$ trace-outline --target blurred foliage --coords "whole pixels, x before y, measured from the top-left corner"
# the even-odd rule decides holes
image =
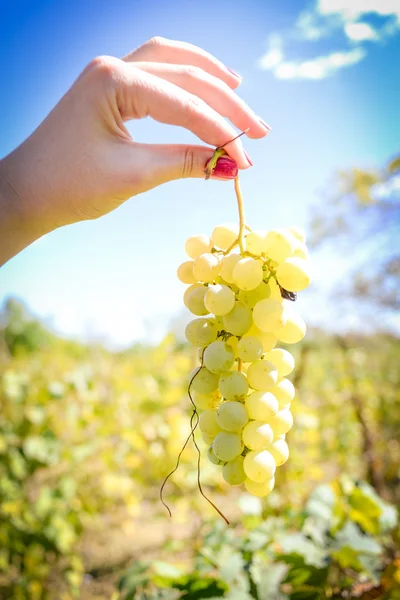
[[[189,430],[190,403],[186,391],[188,376],[197,354],[169,335],[156,347],[139,346],[114,354],[99,346],[87,346],[57,338],[32,318],[17,301],[9,301],[1,318],[2,326],[0,400],[0,598],[30,599],[109,598],[197,598],[220,597],[247,600],[367,597],[397,599],[400,561],[394,550],[398,537],[394,505],[399,503],[400,425],[400,341],[389,336],[331,338],[318,331],[293,350],[298,363],[293,380],[299,392],[293,406],[295,425],[288,438],[292,458],[278,472],[276,490],[263,502],[225,484],[218,469],[206,460],[202,461],[202,480],[206,490],[234,523],[227,529],[197,491],[196,453],[191,447],[183,454],[181,466],[165,490],[174,515],[171,523],[158,499],[160,483],[173,466]],[[104,573],[118,573],[133,558],[135,563],[127,569],[118,589],[115,577],[110,595],[87,596],[88,583]],[[355,594],[364,587],[372,596]],[[102,544],[102,560],[95,555]],[[211,524],[205,533],[203,523]]]
[[[337,254],[339,248],[351,252],[353,266],[347,282],[346,291],[358,298],[367,299],[383,307],[397,310],[400,306],[400,257],[398,240],[400,236],[400,156],[395,156],[380,170],[370,170],[355,168],[338,173],[321,203],[315,208],[311,225],[314,245],[330,245]]]

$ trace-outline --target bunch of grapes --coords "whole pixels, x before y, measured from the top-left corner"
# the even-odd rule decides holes
[[[294,344],[304,337],[306,329],[304,321],[292,308],[297,293],[310,284],[310,268],[304,234],[296,227],[267,231],[253,231],[229,225],[220,225],[215,228],[211,236],[196,235],[186,240],[185,249],[189,259],[178,267],[178,279],[189,286],[184,293],[184,305],[197,317],[186,326],[185,334],[189,343],[198,348],[200,366],[193,371],[190,377],[189,392],[200,414],[199,423],[203,438],[208,446],[208,459],[216,465],[221,465],[224,479],[231,485],[244,485],[248,492],[260,497],[268,495],[274,487],[275,468],[286,462],[289,452],[285,437],[294,423],[290,409],[295,392],[293,385],[287,377],[294,369],[294,357],[285,349],[276,348],[277,343]]]

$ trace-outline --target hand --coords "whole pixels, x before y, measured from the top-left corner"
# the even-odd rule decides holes
[[[198,145],[152,145],[134,142],[124,124],[127,120],[150,116],[159,122],[186,127],[211,147],[220,146],[237,135],[237,131],[226,121],[225,116],[241,131],[249,128],[247,135],[252,138],[262,138],[270,130],[233,91],[240,83],[240,78],[215,58],[197,46],[155,37],[121,59],[105,56],[94,59],[36,131],[18,148],[0,163],[0,174],[3,180],[3,212],[5,203],[9,226],[14,232],[12,241],[8,234],[8,243],[16,247],[11,256],[43,234],[63,225],[82,220],[96,218],[113,210],[127,199],[167,181],[185,177],[204,178],[204,169],[215,148]],[[220,159],[228,168],[221,175],[233,179],[238,168],[245,169],[251,165],[243,148],[240,138],[224,147],[235,163]]]

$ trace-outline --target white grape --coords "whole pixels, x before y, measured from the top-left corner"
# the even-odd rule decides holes
[[[221,430],[218,424],[216,416],[216,412],[213,410],[205,410],[200,416],[199,421],[199,425],[201,432],[207,435],[214,438]]]
[[[203,363],[206,368],[213,373],[220,373],[224,371],[228,371],[233,366],[235,359],[235,353],[231,346],[224,342],[220,341],[214,341],[205,350],[203,356]]]
[[[268,423],[255,420],[248,423],[243,430],[242,435],[244,444],[251,450],[259,450],[266,449],[273,441],[274,435],[272,429]]]
[[[204,298],[204,303],[207,311],[219,316],[225,315],[231,311],[235,303],[235,295],[233,292],[228,286],[219,284],[209,285]]]
[[[226,250],[237,240],[239,232],[239,227],[235,224],[224,224],[215,227],[211,237],[213,242],[215,246],[223,250]]]
[[[238,342],[237,349],[237,354],[239,358],[245,362],[253,362],[259,359],[263,353],[263,346],[262,341],[258,338],[254,336],[245,336]]]
[[[272,417],[269,421],[270,424],[275,436],[287,433],[291,429],[293,425],[293,419],[290,409],[286,408],[281,410]]]
[[[261,300],[269,298],[271,294],[271,290],[270,285],[262,281],[257,287],[251,290],[240,290],[238,294],[238,299],[244,303],[251,308],[252,308]]]
[[[250,451],[245,457],[243,466],[247,477],[253,481],[258,483],[262,483],[270,479],[275,475],[276,465],[272,454],[266,450],[260,451]]]
[[[263,392],[257,391],[250,394],[246,400],[246,407],[250,418],[261,421],[269,421],[279,410],[279,403],[275,396],[270,392]]]
[[[262,267],[262,262],[253,258],[242,258],[236,265],[233,270],[234,283],[242,290],[252,290],[258,287],[262,282],[264,274]]]
[[[284,261],[287,258],[293,254],[295,243],[295,239],[293,235],[290,231],[282,229],[278,229],[269,231],[265,239],[265,245],[266,249],[265,251],[269,258],[279,263]]]
[[[185,246],[185,250],[190,258],[195,259],[199,256],[204,253],[210,252],[212,248],[212,242],[211,238],[205,235],[194,235],[187,239]]]
[[[257,360],[248,366],[247,374],[248,382],[250,387],[256,390],[268,390],[274,386],[278,379],[278,374],[277,370],[273,364],[266,360]]]
[[[206,253],[201,255],[195,259],[193,267],[193,272],[194,276],[197,280],[201,282],[208,283],[214,281],[218,277],[220,269],[220,263],[218,257],[214,254]]]
[[[283,304],[277,300],[270,298],[259,301],[254,307],[253,312],[253,319],[256,326],[261,330],[265,332],[274,332],[282,327],[285,323],[285,316]]]
[[[311,277],[309,265],[309,262],[297,256],[288,258],[277,267],[276,272],[276,276],[281,286],[288,291],[296,292],[301,291],[308,287],[311,281]]]
[[[189,343],[193,345],[202,347],[216,340],[218,332],[216,320],[212,318],[198,318],[189,322],[185,329],[185,335]]]
[[[221,404],[218,409],[216,415],[216,420],[220,428],[229,432],[240,432],[248,422],[248,414],[245,405],[236,401],[226,401]]]
[[[217,408],[221,402],[221,395],[218,389],[208,394],[201,394],[194,392],[192,393],[192,397],[195,404],[197,408],[202,410],[213,409]]]
[[[216,457],[223,461],[231,461],[242,453],[243,449],[243,445],[241,437],[239,434],[222,431],[223,432],[218,433],[213,442],[213,451]]]
[[[265,241],[266,233],[265,231],[253,231],[248,233],[245,238],[245,242],[246,250],[252,254],[257,255],[261,255],[266,249],[266,245]]]
[[[204,301],[207,290],[207,286],[202,286],[200,287],[196,287],[187,295],[186,300],[186,305],[189,310],[193,314],[197,316],[203,316],[208,315],[210,311],[206,307]]]
[[[309,258],[309,252],[307,246],[302,242],[298,240],[296,240],[296,242],[293,255],[294,257],[298,257],[303,259],[306,260]]]
[[[279,340],[287,344],[291,344],[296,343],[300,341],[304,338],[306,331],[306,325],[304,321],[301,316],[296,313],[293,310],[287,309],[285,311],[285,324],[281,328],[277,329],[276,334]]]
[[[214,436],[211,436],[204,433],[202,433],[202,438],[206,445],[210,446],[213,442],[214,438]]]
[[[193,274],[193,267],[194,261],[190,260],[183,263],[178,267],[177,274],[178,278],[182,283],[189,284],[195,284],[196,280]]]
[[[241,259],[241,255],[233,253],[226,256],[222,258],[220,272],[221,276],[228,284],[234,284],[233,271],[236,265]]]
[[[294,358],[291,353],[283,349],[276,348],[269,352],[265,354],[265,359],[273,363],[277,369],[279,378],[282,378],[288,375],[293,371],[295,364]]]
[[[243,483],[246,477],[243,466],[244,458],[241,456],[239,456],[234,459],[228,462],[223,466],[222,471],[223,476],[226,482],[231,485],[239,485]]]
[[[248,478],[245,479],[244,484],[248,492],[258,497],[264,497],[268,495],[273,489],[275,485],[275,478],[273,477],[265,482],[259,483],[255,482]]]
[[[295,389],[291,381],[285,378],[284,378],[276,384],[271,390],[271,393],[275,396],[278,401],[279,405],[279,410],[290,407],[290,405],[295,395]]]
[[[263,332],[253,323],[250,329],[243,337],[253,336],[258,338],[262,343],[264,352],[268,352],[274,348],[277,342],[277,336],[270,332]]]
[[[219,376],[209,371],[204,367],[199,367],[192,372],[190,378],[190,388],[195,392],[202,394],[208,394],[215,391],[218,386]]]
[[[225,462],[216,457],[213,450],[212,444],[211,444],[208,449],[207,452],[207,456],[211,463],[215,465],[223,465]]]
[[[220,376],[219,383],[219,389],[222,395],[226,400],[231,401],[241,400],[243,398],[247,395],[249,387],[248,382],[246,376],[242,373],[238,371],[227,371]]]
[[[236,301],[233,308],[230,312],[223,316],[223,322],[225,330],[230,333],[237,336],[241,336],[247,332],[250,328],[252,324],[252,312],[250,308],[240,301]]]
[[[276,466],[280,466],[288,460],[289,456],[289,449],[287,444],[284,439],[278,439],[273,441],[268,448],[268,450],[274,458]]]

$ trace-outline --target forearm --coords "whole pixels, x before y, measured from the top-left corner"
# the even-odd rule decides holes
[[[46,228],[40,218],[40,211],[35,212],[32,199],[28,195],[25,190],[29,190],[30,186],[28,181],[22,181],[24,169],[17,150],[0,161],[0,265],[2,265],[34,241],[46,233]]]

